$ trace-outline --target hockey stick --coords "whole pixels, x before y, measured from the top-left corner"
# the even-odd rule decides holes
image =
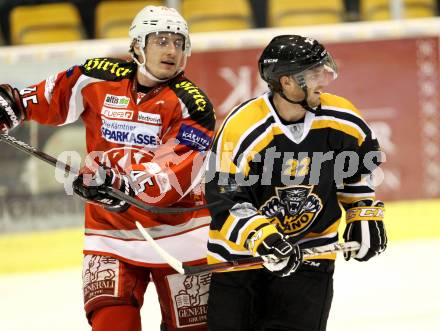
[[[202,272],[211,272],[232,269],[239,267],[246,267],[260,265],[266,262],[274,262],[278,260],[274,255],[269,255],[254,257],[250,257],[234,260],[212,264],[207,264],[195,266],[189,266],[185,265],[167,252],[155,241],[137,220],[135,224],[145,239],[162,258],[174,269],[180,274],[190,275]],[[326,254],[359,250],[360,244],[355,241],[342,243],[337,243],[310,248],[302,248],[303,257],[311,257]]]
[[[29,155],[37,158],[49,164],[66,172],[69,172],[74,174],[78,174],[78,170],[74,169],[69,165],[64,163],[26,143],[15,138],[7,134],[0,134],[0,140],[5,143]],[[142,210],[159,214],[177,214],[204,209],[218,203],[216,202],[209,204],[195,207],[183,208],[169,208],[153,206],[145,204],[131,196],[130,196],[119,190],[109,187],[110,190],[106,193],[112,197],[123,201]]]

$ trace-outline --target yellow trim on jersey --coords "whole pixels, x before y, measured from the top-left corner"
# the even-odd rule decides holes
[[[336,220],[331,226],[327,227],[324,231],[320,233],[312,232],[308,233],[304,238],[317,238],[322,237],[331,233],[336,233],[338,230],[341,219]]]
[[[341,220],[342,219],[339,219],[336,221],[322,232],[321,233],[311,232],[306,235],[305,238],[318,238],[322,237],[331,233],[337,233]],[[323,255],[315,256],[308,258],[304,258],[304,260],[308,260],[325,259],[335,260],[337,256],[336,252]]]
[[[208,253],[207,258],[207,263],[209,264],[213,264],[218,263],[225,262],[225,261],[217,259]]]
[[[270,224],[267,218],[261,216],[252,221],[250,224],[245,224],[246,228],[245,229],[240,236],[239,241],[240,239],[239,244],[245,246],[245,242],[247,238],[248,238],[250,233],[260,226],[265,224],[269,225]]]
[[[246,247],[246,240],[250,233],[262,225],[270,225],[276,230],[276,228],[270,223],[269,223],[268,219],[263,216],[258,217],[257,215],[252,218],[239,229],[240,235],[238,238],[238,242],[234,243],[238,247]],[[229,215],[226,220],[219,232],[220,237],[216,239],[224,240],[228,240],[229,243],[233,243],[233,242],[228,238],[228,232],[233,231],[235,226],[232,224],[240,219],[232,215]],[[271,233],[265,234],[269,230],[264,230],[263,234],[263,239]],[[267,226],[263,228],[265,229]]]
[[[237,170],[236,166],[233,162],[232,152],[236,149],[240,140],[245,138],[244,135],[246,131],[257,123],[261,121],[271,113],[262,96],[261,97],[243,106],[243,107],[238,110],[233,110],[228,116],[221,127],[218,134],[217,149],[213,152],[220,154],[216,156],[217,164],[220,164],[220,171],[235,174]],[[233,115],[232,112],[236,112]]]
[[[259,140],[260,140],[252,149],[247,152],[248,154],[246,157],[246,163],[243,169],[243,173],[246,177],[249,173],[250,169],[249,163],[251,162],[255,155],[259,153],[267,147],[273,139],[274,137],[272,131],[268,131],[265,136],[259,136]]]
[[[249,250],[242,246],[238,245],[235,243],[228,240],[217,230],[209,230],[209,238],[213,240],[217,240],[222,242],[227,246],[228,250],[232,255],[234,253],[231,251],[245,252],[249,253],[249,256],[251,254]]]
[[[226,173],[234,174],[237,173],[237,168],[234,162],[233,161],[233,152],[232,143],[227,143],[223,145],[222,144],[222,149],[219,154],[215,157],[218,158],[220,157],[220,168],[218,171]]]
[[[337,195],[338,201],[342,204],[351,204],[361,200],[374,200],[375,196],[375,194],[374,192],[370,193],[367,193],[370,195],[364,195],[366,196],[360,195],[361,194],[355,196],[353,195],[346,195],[343,193],[339,193],[338,191]]]
[[[218,272],[224,272],[241,271],[255,269],[260,269],[264,267],[261,265],[257,265],[255,266],[242,267],[240,268],[235,267],[232,269],[228,269],[221,271],[215,271]],[[210,264],[220,263],[225,261],[217,259],[208,253],[207,258],[207,263]]]
[[[229,230],[230,230],[233,223],[235,222],[237,218],[234,216],[230,214],[225,221],[220,230],[220,233],[223,238],[227,238],[227,234]]]
[[[319,117],[313,120],[311,128],[312,129],[331,128],[336,130],[341,131],[357,139],[359,147],[364,141],[364,138],[360,132],[354,128],[346,124],[336,121],[334,121],[326,119],[319,119]]]
[[[340,108],[348,110],[353,112],[357,115],[361,117],[362,116],[360,111],[348,100],[342,97],[333,94],[327,93],[323,93],[320,95],[320,99],[322,107],[323,107],[327,106]]]
[[[258,230],[249,240],[248,247],[254,257],[257,253],[257,249],[268,236],[274,233],[278,233],[279,232],[275,226],[275,225],[269,223],[268,225]]]

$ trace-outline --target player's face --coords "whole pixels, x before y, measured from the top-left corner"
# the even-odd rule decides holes
[[[308,90],[308,103],[312,108],[318,106],[320,103],[320,95],[324,90],[325,87],[329,85],[332,81],[336,79],[337,75],[335,70],[327,65],[323,65],[307,70],[303,73],[304,77]]]
[[[152,34],[148,36],[147,44],[145,48],[146,60],[146,66],[149,72],[150,72],[159,79],[165,79],[173,77],[183,65],[184,57],[184,47],[185,41],[183,35],[165,32],[159,32],[161,33]]]

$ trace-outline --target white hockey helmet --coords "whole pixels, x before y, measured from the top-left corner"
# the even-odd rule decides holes
[[[187,22],[185,20],[176,9],[162,6],[146,6],[137,14],[133,21],[129,30],[129,35],[133,43],[135,40],[142,49],[145,47],[146,38],[150,33],[165,32],[170,32],[180,34],[185,38],[185,46],[184,51],[186,56],[191,55],[191,46],[190,42]]]

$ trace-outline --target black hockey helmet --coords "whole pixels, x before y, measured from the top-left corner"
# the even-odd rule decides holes
[[[336,75],[337,70],[334,62],[331,56],[327,51],[324,46],[314,39],[297,35],[281,35],[273,38],[263,51],[259,59],[258,63],[260,75],[264,81],[266,81],[271,89],[277,92],[282,91],[279,80],[281,76],[293,76],[303,90],[307,88],[303,73],[307,70],[314,67],[327,64]]]

